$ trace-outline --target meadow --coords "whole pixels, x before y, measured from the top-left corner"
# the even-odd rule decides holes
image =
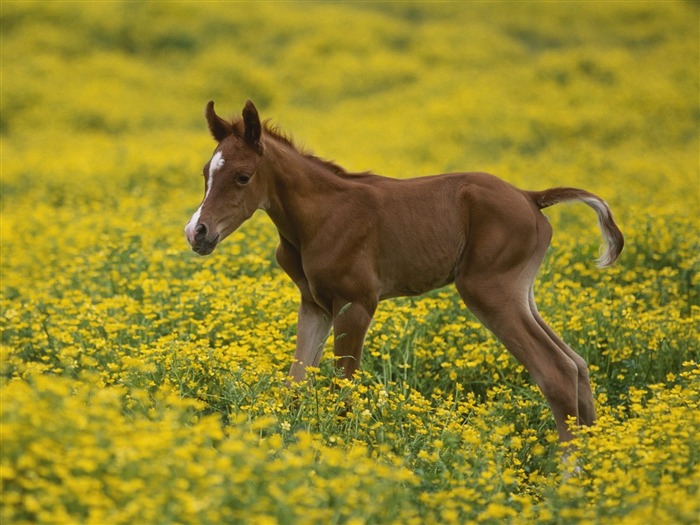
[[[1,1],[1,225],[0,522],[62,524],[373,524],[529,523],[700,524],[700,326],[699,11],[698,2],[268,2],[67,2]],[[213,98],[221,115],[237,115],[247,98],[302,145],[348,169],[404,177],[451,171],[489,171],[525,189],[580,186],[607,199],[627,240],[617,265],[601,271],[593,265],[600,240],[593,211],[581,204],[547,209],[555,237],[535,286],[541,314],[589,363],[599,419],[594,427],[576,429],[574,457],[562,463],[551,412],[526,372],[469,312],[451,286],[420,297],[381,302],[367,339],[361,374],[353,383],[334,378],[331,350],[305,383],[284,387],[295,343],[297,290],[273,260],[278,233],[261,211],[204,259],[189,251],[182,229],[202,198],[201,169],[214,147],[203,118],[204,103]]]

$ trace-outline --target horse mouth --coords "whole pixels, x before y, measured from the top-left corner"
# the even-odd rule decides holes
[[[217,234],[215,238],[211,240],[203,239],[195,242],[192,246],[192,250],[198,254],[203,256],[211,254],[214,250],[218,244],[219,240],[219,235]]]

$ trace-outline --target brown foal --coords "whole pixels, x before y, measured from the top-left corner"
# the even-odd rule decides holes
[[[211,101],[206,108],[207,125],[218,144],[210,161],[204,166],[205,197],[184,230],[194,251],[205,256],[260,208],[266,211],[280,233],[276,259],[301,292],[296,350],[289,375],[296,381],[303,380],[307,366],[317,366],[331,328],[339,335],[334,341],[335,360],[343,375],[350,378],[359,366],[365,336],[379,301],[386,298],[420,294],[453,282],[467,306],[529,371],[552,408],[560,440],[567,441],[573,437],[566,421],[572,416],[579,424],[591,425],[596,417],[586,362],[556,335],[538,313],[533,294],[533,281],[550,243],[553,229],[540,210],[562,201],[579,200],[594,208],[607,248],[598,261],[599,267],[611,265],[621,253],[624,239],[603,199],[581,189],[557,188],[540,191],[524,191],[486,173],[457,173],[400,180],[369,174],[350,174],[338,166],[297,150],[289,139],[261,123],[255,106],[248,100],[241,117],[231,122],[219,118]]]

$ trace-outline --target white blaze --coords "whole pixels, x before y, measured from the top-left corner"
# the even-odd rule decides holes
[[[217,151],[212,158],[210,162],[207,183],[207,187],[203,201],[186,226],[185,231],[187,238],[192,242],[194,238],[194,232],[197,225],[205,202],[211,190],[215,173],[223,167],[224,163],[224,159],[221,152]]]
[[[205,195],[205,200],[212,186],[214,174],[224,165],[224,161],[222,153],[219,151],[215,153],[210,162],[209,171],[207,191]]]

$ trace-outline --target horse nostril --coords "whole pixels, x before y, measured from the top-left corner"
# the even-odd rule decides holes
[[[195,231],[195,239],[199,240],[204,238],[206,235],[208,230],[206,225],[202,223],[200,223],[196,226]]]

